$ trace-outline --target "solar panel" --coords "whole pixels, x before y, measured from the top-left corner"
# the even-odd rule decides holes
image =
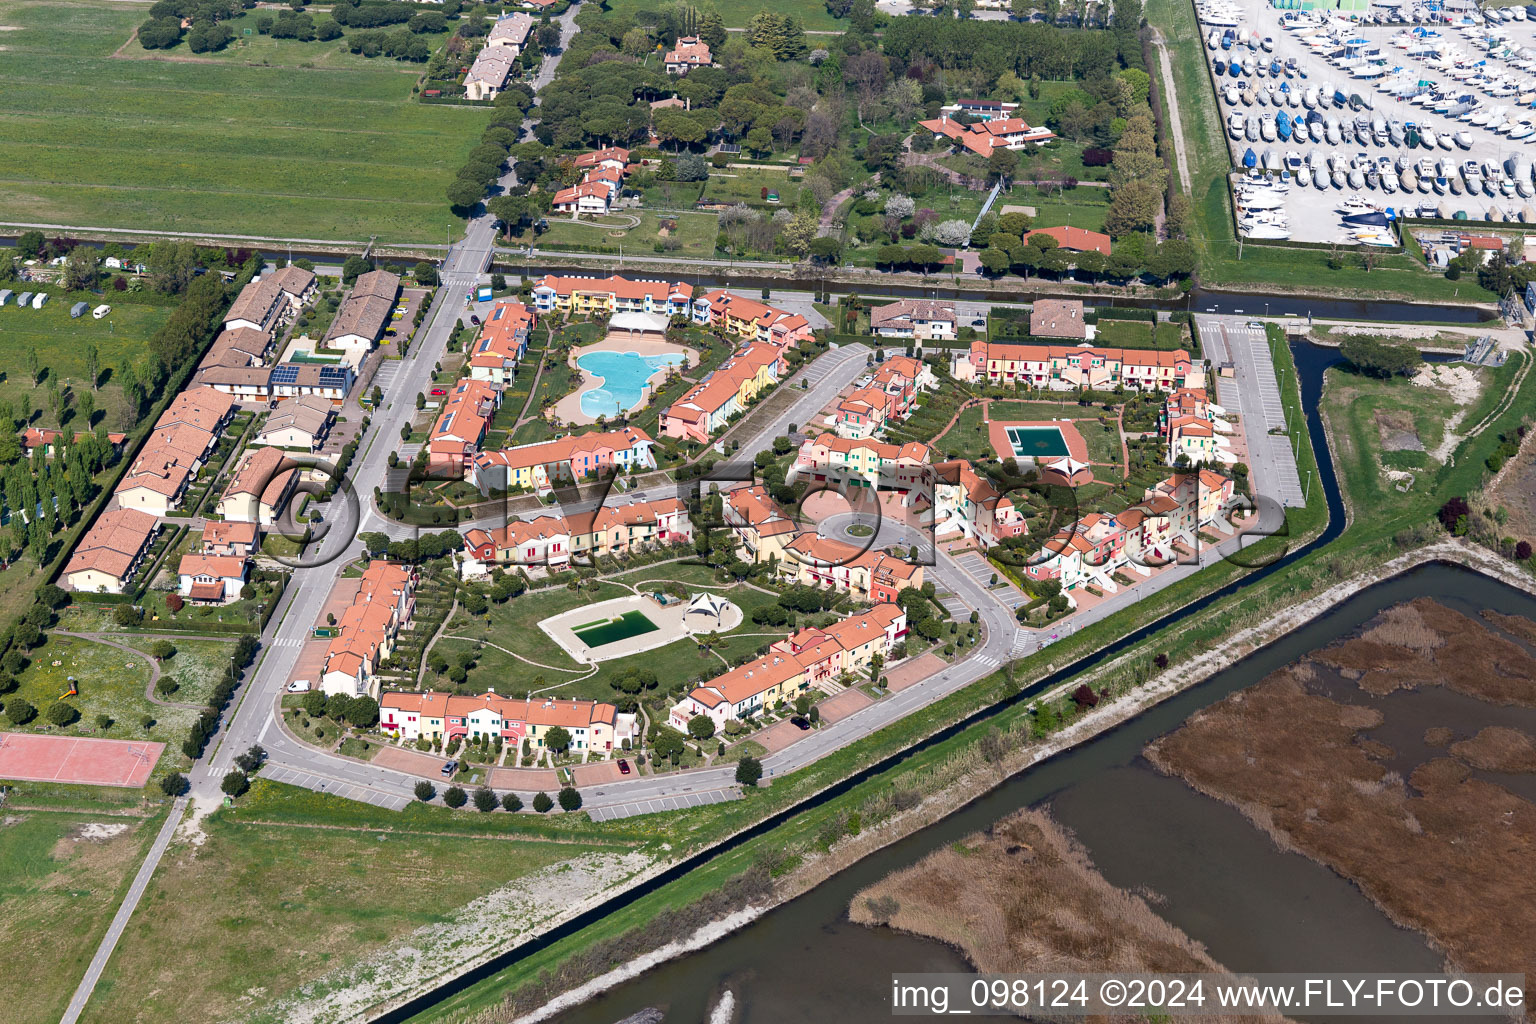
[[[281,364],[274,368],[271,380],[272,384],[286,384],[290,385],[296,383],[299,369],[298,365],[288,364]]]

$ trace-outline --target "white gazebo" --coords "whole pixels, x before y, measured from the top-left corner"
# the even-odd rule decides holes
[[[726,614],[735,607],[731,602],[715,594],[701,591],[691,597],[685,609],[684,620],[690,632],[698,632],[710,629],[718,630],[722,628]],[[696,622],[708,622],[712,624],[701,627]],[[696,621],[695,615],[702,617]]]
[[[670,318],[662,314],[638,312],[620,312],[611,316],[608,327],[608,339],[664,341]]]

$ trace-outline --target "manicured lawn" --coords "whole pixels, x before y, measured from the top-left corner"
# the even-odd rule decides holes
[[[625,252],[640,256],[655,255],[657,244],[668,238],[677,238],[682,248],[667,251],[680,255],[707,257],[713,254],[717,223],[717,215],[706,213],[666,213],[654,211],[624,211],[596,221],[589,219],[574,221],[568,218],[550,219],[548,231],[536,236],[530,227],[512,238],[519,243],[534,242],[542,248],[577,248],[590,251],[618,251],[621,245]],[[639,218],[640,224],[631,226],[633,219]]]
[[[23,730],[126,739],[148,739],[168,743],[161,764],[180,766],[186,762],[178,747],[196,712],[156,706],[144,696],[151,675],[148,657],[130,654],[109,646],[74,637],[52,636],[47,643],[31,652],[31,662],[18,678],[18,690],[4,699],[26,699],[39,713]],[[46,723],[46,710],[62,698],[81,714],[78,720],[60,730]],[[97,728],[96,716],[106,713],[113,721],[105,733]],[[64,697],[74,677],[79,691],[75,697]],[[147,731],[141,726],[141,718],[148,714],[155,722]]]
[[[42,1024],[59,1020],[117,906],[123,890],[162,820],[158,814],[151,818],[29,811],[8,816],[0,832],[0,901],[7,910],[0,918],[0,940],[9,951],[7,970],[0,975],[0,999],[7,1005],[6,1019],[17,1024]]]
[[[743,202],[766,211],[782,208],[794,210],[802,187],[801,181],[790,177],[787,170],[770,170],[738,167],[720,171],[711,171],[703,196],[707,201],[733,204]],[[768,203],[761,192],[765,188],[771,193],[777,193],[780,198],[777,204]]]
[[[1183,325],[1168,323],[1153,324],[1143,321],[1102,319],[1098,321],[1095,342],[1104,346],[1147,349],[1151,348],[1166,351],[1189,347]]]
[[[0,22],[18,30],[5,33],[6,59],[0,67],[0,140],[7,157],[0,171],[0,217],[15,221],[156,229],[194,230],[340,240],[436,241],[457,226],[442,193],[489,118],[484,110],[411,102],[416,66],[379,58],[360,66],[336,44],[301,44],[256,37],[243,49],[192,62],[185,43],[170,52],[150,53],[128,37],[146,15],[142,6],[87,0],[64,5],[33,0],[0,0]],[[240,62],[267,59],[272,67]]]
[[[559,696],[612,699],[616,692],[610,683],[638,663],[657,673],[663,687],[724,671],[726,666],[715,655],[700,651],[693,639],[683,639],[635,658],[600,662],[597,673],[578,680],[587,670],[569,657],[537,624],[543,620],[576,608],[631,594],[629,590],[609,581],[577,594],[564,587],[529,592],[502,605],[491,605],[489,628],[484,618],[471,618],[461,612],[450,623],[446,633],[486,641],[466,684],[478,693],[493,685],[501,692],[531,690],[568,683],[551,692]],[[775,597],[752,588],[717,581],[713,571],[701,565],[685,563],[662,563],[615,577],[629,583],[672,581],[725,594],[743,609],[746,619],[735,632],[723,634],[718,650],[727,659],[756,650],[771,637],[739,635],[783,632],[750,622],[751,611],[775,601]],[[445,638],[434,647],[453,661],[458,653],[472,647],[472,641]],[[531,665],[491,646],[492,642],[551,669]],[[451,687],[449,680],[428,673],[428,685]]]
[[[240,823],[223,812],[204,822],[199,845],[178,841],[169,851],[125,933],[82,1019],[97,1022],[145,1019],[209,1022],[245,1016],[257,1004],[277,998],[421,926],[448,919],[457,908],[503,884],[547,865],[578,857],[600,847],[527,841],[511,843],[497,836],[435,835]],[[167,955],[171,949],[196,950],[196,955]],[[509,831],[510,815],[496,821]]]

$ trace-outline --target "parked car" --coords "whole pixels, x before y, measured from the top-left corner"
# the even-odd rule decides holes
[[[618,759],[617,764],[621,775],[627,775],[631,773],[631,767],[626,759]]]
[[[479,326],[481,322],[479,317],[476,315],[471,315],[470,320],[472,325]]]
[[[796,727],[803,731],[810,729],[810,724],[808,718],[798,715],[794,715],[790,720]]]
[[[433,388],[430,394],[434,397],[439,397],[446,396],[447,393],[446,389],[440,388]]]
[[[311,687],[310,680],[296,680],[287,685],[287,692],[292,693],[300,693],[309,691]]]
[[[445,763],[441,770],[441,774],[445,777],[451,777],[457,770],[459,764],[456,760]]]

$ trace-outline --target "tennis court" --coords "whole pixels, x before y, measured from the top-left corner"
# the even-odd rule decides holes
[[[140,788],[146,783],[164,748],[164,743],[14,733],[0,734],[0,779]]]

